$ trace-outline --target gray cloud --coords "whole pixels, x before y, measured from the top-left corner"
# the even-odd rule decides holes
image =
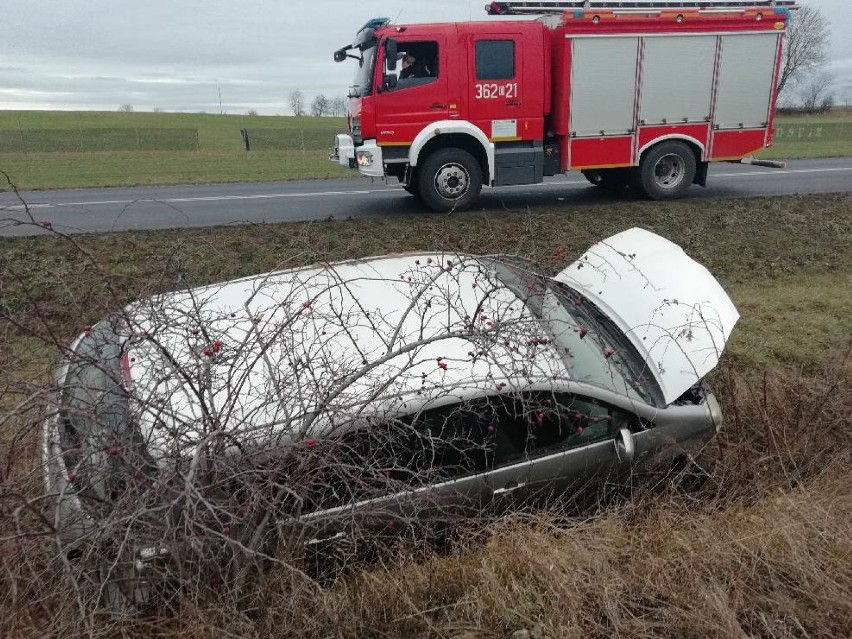
[[[351,64],[333,64],[331,51],[350,41],[356,30],[371,17],[383,15],[401,22],[448,21],[484,17],[484,0],[366,0],[352,1],[338,0],[274,2],[270,0],[150,0],[141,3],[122,0],[29,0],[8,4],[3,10],[3,37],[0,41],[0,109],[40,108],[59,109],[116,109],[120,104],[132,103],[139,111],[156,107],[172,110],[217,110],[220,90],[225,110],[233,113],[255,108],[261,113],[286,113],[286,96],[292,89],[302,89],[309,98],[320,91],[329,95],[343,95],[354,71]],[[846,0],[811,0],[820,6],[831,21],[834,33],[831,70],[842,87],[852,84],[852,39],[842,36],[852,30],[852,15]]]

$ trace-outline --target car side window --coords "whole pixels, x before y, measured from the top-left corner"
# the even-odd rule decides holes
[[[422,410],[416,414],[392,419],[370,418],[338,439],[326,443],[328,456],[322,468],[311,475],[313,508],[328,508],[465,477],[524,460],[540,457],[610,439],[618,429],[637,422],[634,416],[591,399],[565,393],[535,392],[513,395],[499,395]]]
[[[593,399],[570,394],[532,393],[510,403],[505,403],[494,434],[496,442],[494,464],[498,466],[509,464],[607,440],[613,436],[617,424],[630,420],[624,412],[605,405]]]
[[[396,82],[395,86],[386,87],[386,91],[402,90],[431,83],[437,80],[439,76],[439,47],[437,41],[424,41],[408,42],[400,41],[398,45],[398,51],[397,70],[391,71],[388,67],[388,59],[385,60],[384,71],[385,77],[396,76]]]

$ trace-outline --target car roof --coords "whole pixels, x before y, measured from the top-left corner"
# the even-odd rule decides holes
[[[152,444],[171,445],[166,434],[173,425],[205,422],[199,394],[218,420],[238,425],[249,439],[314,436],[360,417],[416,412],[423,406],[462,400],[496,392],[543,386],[567,378],[567,371],[555,347],[549,343],[539,322],[512,291],[498,281],[487,259],[455,254],[420,253],[396,255],[269,273],[142,300],[126,309],[136,336],[129,351],[129,371],[144,433]]]

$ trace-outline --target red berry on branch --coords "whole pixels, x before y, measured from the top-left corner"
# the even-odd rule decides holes
[[[118,447],[111,447],[109,450],[109,455],[112,456],[117,456],[120,452]]]

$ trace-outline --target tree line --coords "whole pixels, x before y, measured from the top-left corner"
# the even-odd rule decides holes
[[[292,113],[296,116],[305,116],[309,114],[315,117],[322,117],[327,116],[340,117],[345,115],[347,108],[346,99],[341,96],[330,98],[321,93],[314,97],[309,106],[307,104],[306,99],[302,91],[297,89],[290,92],[288,96],[288,102]]]

